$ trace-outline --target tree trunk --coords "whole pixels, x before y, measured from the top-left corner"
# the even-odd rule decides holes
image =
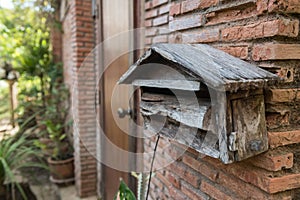
[[[46,102],[45,91],[45,87],[44,78],[43,80],[44,76],[42,72],[40,75],[41,89],[41,93],[43,106],[45,109],[46,106]]]
[[[14,105],[13,89],[14,82],[13,80],[9,80],[8,82],[9,86],[9,90],[10,106],[10,111],[11,117],[10,121],[13,128],[15,128],[15,117],[14,108],[15,110]]]

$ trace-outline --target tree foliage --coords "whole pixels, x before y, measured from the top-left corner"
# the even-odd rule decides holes
[[[61,66],[53,61],[50,42],[50,28],[54,21],[53,20],[54,2],[50,1],[40,0],[31,1],[27,0],[14,0],[14,9],[0,9],[0,68],[5,62],[12,65],[12,67],[20,73],[19,84],[19,99],[21,103],[26,103],[33,100],[36,105],[45,106],[46,97],[53,86],[56,78],[62,76]]]

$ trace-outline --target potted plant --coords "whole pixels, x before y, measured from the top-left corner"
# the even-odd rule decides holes
[[[52,89],[50,98],[46,105],[45,119],[43,123],[46,127],[47,136],[51,141],[52,149],[51,154],[47,159],[49,166],[51,175],[50,178],[52,182],[59,183],[63,183],[72,182],[74,179],[74,164],[73,149],[71,143],[67,134],[65,130],[70,124],[67,119],[68,107],[68,91],[62,82],[57,82]]]
[[[58,123],[54,123],[53,121],[49,120],[45,122],[49,136],[49,137],[52,141],[54,145],[53,152],[52,150],[52,155],[47,159],[49,166],[51,174],[50,180],[56,183],[64,183],[69,182],[74,180],[74,158],[72,153],[73,153],[71,146],[67,138],[66,133],[64,133],[64,127],[62,124]]]
[[[41,167],[45,168],[45,165],[41,161],[41,155],[37,148],[33,145],[34,140],[29,140],[26,136],[22,135],[16,135],[14,136],[4,136],[0,142],[0,199],[5,199],[9,198],[9,190],[10,186],[15,186],[21,195],[23,199],[28,199],[23,189],[21,184],[16,181],[16,173],[23,168],[28,167]],[[33,158],[38,158],[37,160],[41,162],[33,162],[29,161]]]

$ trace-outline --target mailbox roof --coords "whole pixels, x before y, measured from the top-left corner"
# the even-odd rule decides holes
[[[205,44],[153,44],[136,63],[132,65],[126,73],[120,78],[119,83],[122,84],[131,84],[138,79],[143,79],[143,75],[141,75],[143,65],[149,63],[159,63],[170,66],[186,75],[191,77],[191,79],[200,81],[212,88],[218,90],[235,91],[242,89],[261,88],[268,82],[278,80],[278,76],[273,74],[254,65],[232,56],[222,51]]]

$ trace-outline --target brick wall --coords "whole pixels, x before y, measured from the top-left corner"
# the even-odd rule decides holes
[[[62,26],[63,31],[62,38],[63,51],[62,54],[63,59],[64,75],[64,80],[67,85],[71,86],[72,84],[72,71],[73,61],[72,59],[73,51],[71,43],[72,37],[71,39],[72,34],[71,25],[71,16],[68,12],[64,19]]]
[[[204,156],[190,149],[182,155],[168,167],[158,171],[153,179],[150,194],[153,199],[167,199],[171,198],[178,199],[300,199],[300,61],[300,38],[299,34],[300,4],[299,0],[180,0],[176,1],[160,0],[145,1],[145,17],[144,26],[146,27],[145,38],[146,48],[153,43],[167,42],[172,43],[206,43],[279,75],[283,79],[281,83],[265,91],[266,116],[269,135],[270,151],[242,162],[228,165],[224,165],[218,160]],[[165,162],[162,158],[165,154],[176,156],[184,147],[173,142],[173,148],[166,151],[158,150],[156,162]],[[149,152],[153,151],[155,140],[151,138],[145,140],[145,150]],[[160,140],[159,147],[161,150],[168,141]],[[150,157],[146,157],[145,167],[149,169]]]
[[[74,139],[75,173],[76,188],[79,196],[84,197],[96,194],[97,182],[97,163],[94,157],[96,154],[96,121],[94,104],[95,96],[95,72],[92,55],[88,56],[94,47],[94,31],[92,14],[91,9],[91,1],[73,0],[69,0],[63,18],[63,58],[65,82],[70,85],[72,96],[72,113],[74,117]]]
[[[55,63],[58,63],[62,61],[62,37],[61,30],[57,27],[53,26],[51,27],[50,36],[53,55],[53,59]]]

